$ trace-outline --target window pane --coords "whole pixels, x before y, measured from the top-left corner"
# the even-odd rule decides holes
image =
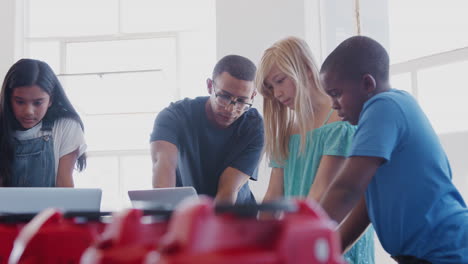
[[[56,74],[60,73],[60,46],[59,42],[31,42],[29,46],[29,57],[35,59],[41,60],[46,62],[49,64]]]
[[[156,32],[188,30],[199,28],[209,25],[215,24],[215,0],[199,0],[195,1],[191,0],[122,0],[122,31],[126,33],[145,32]]]
[[[404,61],[432,54],[468,46],[468,34],[464,33],[468,27],[468,1],[464,0],[452,0],[448,2],[440,1],[414,0],[409,1],[405,0],[389,0],[389,7],[390,50],[392,63]]]
[[[101,188],[103,192],[102,191],[101,211],[114,210],[120,207],[120,203],[119,186],[118,158],[115,156],[104,157],[94,156],[87,158],[87,167],[82,173],[75,173],[74,178],[75,186],[78,188]]]
[[[132,155],[123,154],[121,155],[104,155],[96,154],[93,156],[87,158],[88,163],[87,167],[82,173],[75,173],[74,178],[76,188],[100,188],[103,190],[101,206],[101,211],[117,210],[131,206],[128,196],[128,190],[145,189],[152,189],[152,164],[150,154]],[[119,175],[119,167],[121,169]]]
[[[400,90],[404,90],[410,93],[412,93],[411,80],[411,74],[409,73],[405,73],[403,74],[399,74],[393,75],[389,78],[391,78],[391,82],[392,88],[398,89]]]
[[[137,70],[158,69],[166,69],[171,75],[175,67],[176,55],[176,44],[174,38],[160,38],[156,39],[146,39],[134,40],[112,41],[73,43],[67,45],[67,73],[80,73]]]
[[[113,115],[91,116],[82,116],[85,128],[85,134],[86,142],[90,151],[103,150],[103,151],[120,150],[134,150],[149,149],[149,140],[156,114],[128,114],[126,115]]]
[[[152,188],[152,165],[151,156],[149,154],[145,155],[123,156],[121,159],[122,165],[121,163],[122,170],[124,191],[139,189],[145,189]]]
[[[121,159],[121,171],[123,184],[123,192],[126,197],[123,204],[124,204],[128,207],[130,204],[127,194],[128,190],[145,189],[152,189],[152,165],[151,156],[148,154],[146,155],[123,156]]]
[[[65,1],[61,0],[29,0],[29,37],[36,37],[71,36],[114,34],[118,32],[118,0],[101,0],[97,1],[91,0],[69,0]]]
[[[451,64],[439,67],[432,68],[420,71],[418,75],[418,97],[422,106],[432,123],[437,133],[443,133],[468,130],[468,122],[465,121],[468,114],[468,109],[466,106],[466,98],[468,98],[468,90],[462,86],[466,81],[466,70],[468,67],[468,62],[461,63]]]
[[[193,98],[202,95],[207,95],[206,83],[206,79],[211,77],[214,65],[216,64],[216,43],[215,32],[181,32],[178,36],[179,55],[181,59],[177,61],[178,71],[180,78],[178,78],[178,87],[180,87],[180,98],[188,97]]]
[[[174,84],[166,79],[163,72],[138,72],[135,73],[107,74],[100,77],[96,75],[76,76],[62,76],[61,79],[68,95],[73,103],[80,112],[87,115],[104,114],[132,113],[151,112],[158,112],[170,102],[174,100],[176,92]]]

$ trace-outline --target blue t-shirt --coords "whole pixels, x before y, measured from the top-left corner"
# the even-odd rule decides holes
[[[433,263],[468,263],[468,209],[460,194],[453,184],[449,162],[436,134],[427,118],[413,97],[406,92],[392,89],[392,90],[378,94],[366,102],[361,113],[350,156],[363,156],[382,157],[386,162],[377,170],[366,191],[366,199],[368,214],[384,249],[393,256],[408,255],[427,260]]]
[[[199,194],[203,194],[215,197],[217,193],[219,179],[226,167],[232,167],[250,176],[250,180],[257,180],[257,169],[264,142],[263,120],[256,109],[251,108],[230,126],[224,129],[216,127],[212,122],[207,119],[205,105],[210,97],[199,97],[194,99],[185,99],[174,103],[160,112],[155,121],[150,141],[163,140],[176,145],[178,149],[178,165],[176,173],[176,186],[193,186]],[[238,191],[237,203],[250,203],[255,201],[247,183]]]

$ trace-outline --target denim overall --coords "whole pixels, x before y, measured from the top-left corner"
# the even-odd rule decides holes
[[[41,130],[43,135],[40,137],[27,140],[22,140],[14,139],[15,149],[15,156],[12,168],[12,174],[11,187],[55,187],[55,162],[53,145],[52,130],[53,122],[43,120]]]

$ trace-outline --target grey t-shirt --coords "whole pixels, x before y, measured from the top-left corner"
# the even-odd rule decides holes
[[[218,128],[207,119],[205,105],[209,97],[200,97],[193,99],[186,99],[173,103],[162,111],[156,118],[150,140],[151,142],[161,140],[169,142],[177,146],[178,150],[177,186],[193,186],[199,194],[204,194],[212,197],[216,196],[220,176],[227,167],[232,167],[250,176],[250,180],[257,180],[257,168],[264,142],[263,120],[256,109],[250,109],[230,126],[224,129]],[[247,182],[238,193],[237,203],[250,203],[255,201]]]

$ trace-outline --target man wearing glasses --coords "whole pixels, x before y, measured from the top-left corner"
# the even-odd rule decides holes
[[[212,79],[207,79],[207,85],[209,96],[192,99],[186,99],[173,103],[162,111],[156,118],[151,136],[151,152],[153,164],[153,188],[181,186],[193,186],[199,194],[204,194],[215,198],[217,203],[253,203],[255,200],[248,186],[248,179],[257,180],[257,168],[264,142],[263,120],[256,109],[252,108],[253,100],[256,94],[253,81],[255,76],[256,67],[249,59],[236,55],[230,55],[221,59],[214,68]]]

